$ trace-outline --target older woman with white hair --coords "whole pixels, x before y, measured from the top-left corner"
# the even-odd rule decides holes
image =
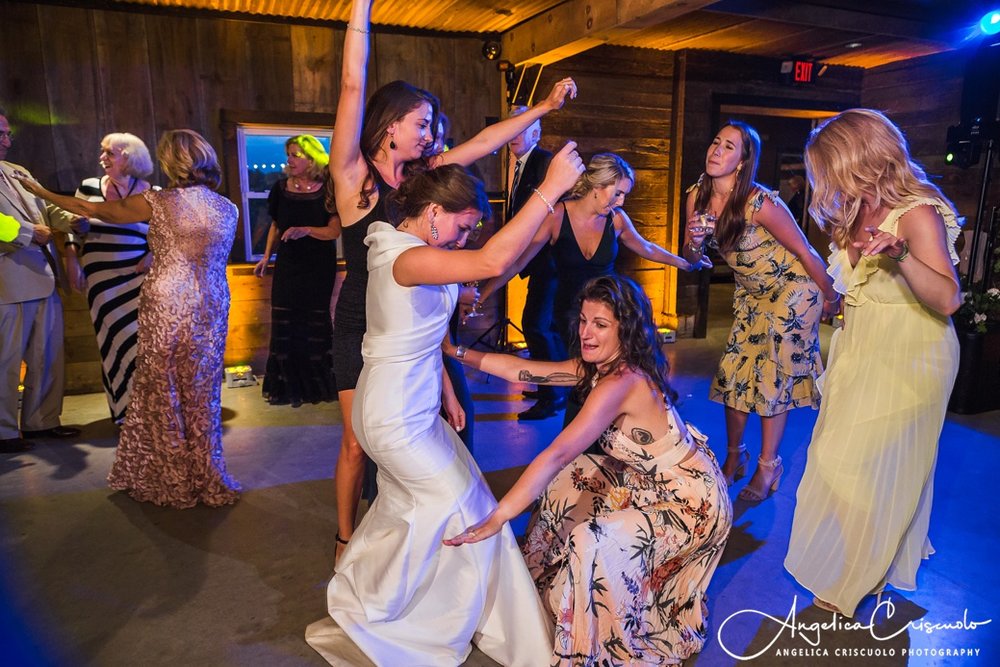
[[[67,273],[73,289],[86,293],[102,362],[102,378],[112,418],[117,424],[122,422],[128,405],[135,362],[138,323],[137,318],[140,288],[152,260],[146,238],[148,221],[111,225],[97,218],[74,223],[76,233],[67,235],[65,251]],[[105,175],[85,179],[76,191],[76,197],[92,202],[116,201],[152,188],[147,179],[154,169],[146,143],[131,133],[110,133],[101,140],[99,161]]]
[[[185,129],[165,131],[157,147],[160,168],[170,183],[166,190],[145,192],[114,201],[92,202],[54,194],[28,178],[21,178],[25,189],[74,213],[119,225],[148,219],[153,262],[140,294],[138,345],[132,395],[108,482],[113,489],[126,490],[134,499],[177,508],[188,508],[200,503],[216,507],[237,501],[240,485],[228,475],[222,453],[221,384],[229,305],[229,292],[225,268],[236,230],[237,206],[214,191],[222,179],[215,150],[199,133]]]

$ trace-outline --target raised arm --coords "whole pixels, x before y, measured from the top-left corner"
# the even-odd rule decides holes
[[[827,274],[825,264],[808,241],[782,200],[773,201],[771,197],[765,197],[762,206],[753,219],[770,233],[774,238],[799,259],[809,276],[820,289],[824,297],[823,317],[831,317],[840,311],[840,295],[834,290],[832,278]]]
[[[427,246],[416,247],[402,253],[393,265],[393,275],[397,283],[403,286],[413,286],[423,284],[448,284],[474,281],[500,276],[512,266],[524,252],[536,234],[547,213],[553,212],[552,205],[574,184],[585,167],[575,149],[576,143],[571,141],[552,159],[544,180],[514,218],[489,239],[480,249],[459,252]]]
[[[450,539],[443,540],[445,545],[453,546],[480,541],[498,533],[505,522],[509,521],[527,509],[541,494],[550,481],[568,464],[598,438],[604,430],[622,414],[622,407],[633,385],[628,378],[620,377],[601,383],[591,392],[579,413],[551,444],[532,461],[509,491],[500,501],[495,511],[481,522]]]
[[[954,313],[961,305],[960,285],[950,258],[946,228],[942,216],[933,206],[921,205],[902,215],[897,226],[897,237],[873,227],[867,230],[872,236],[871,241],[853,244],[866,256],[882,252],[897,262],[897,266],[910,288],[921,302],[934,311],[946,316]]]
[[[104,222],[114,224],[126,224],[148,220],[152,217],[152,211],[148,203],[142,194],[133,195],[124,199],[104,202],[92,202],[65,195],[58,195],[42,187],[38,182],[23,174],[14,173],[14,176],[24,188],[33,194],[46,200],[67,211],[90,218],[98,218]]]
[[[546,98],[523,113],[491,125],[482,130],[472,138],[450,150],[433,157],[430,166],[435,167],[445,164],[458,164],[466,166],[498,150],[527,128],[533,123],[552,111],[560,109],[568,98],[575,98],[577,94],[576,82],[568,77],[557,82]]]
[[[620,239],[623,245],[638,255],[650,261],[676,267],[685,271],[697,270],[700,266],[670,252],[658,245],[646,239],[638,233],[629,217],[621,208],[615,210],[614,219],[615,227],[620,230]]]
[[[368,172],[366,163],[360,147],[360,141],[364,110],[369,43],[371,0],[355,0],[352,5],[351,15],[345,34],[340,88],[328,167],[334,183],[338,210],[343,212],[357,209],[356,199]]]

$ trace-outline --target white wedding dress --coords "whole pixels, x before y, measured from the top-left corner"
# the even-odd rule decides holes
[[[392,264],[401,253],[424,242],[381,221],[372,225],[368,237],[367,331],[363,343],[364,368],[357,387],[353,415],[355,431],[364,450],[378,465],[378,495],[354,534],[327,589],[330,618],[308,626],[305,639],[332,664],[351,664],[358,647],[373,664],[386,667],[442,667],[464,663],[474,642],[488,657],[506,666],[548,665],[552,654],[552,623],[545,613],[509,525],[499,535],[474,545],[447,547],[441,542],[486,517],[497,505],[475,461],[452,428],[439,416],[442,375],[441,346],[457,296],[456,285],[403,287],[394,282]]]

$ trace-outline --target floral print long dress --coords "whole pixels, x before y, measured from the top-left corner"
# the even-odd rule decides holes
[[[703,435],[690,426],[682,426],[675,410],[670,407],[671,425],[667,435],[652,443],[640,445],[613,426],[604,433],[599,443],[605,455],[581,454],[550,482],[530,522],[523,552],[543,602],[557,623],[552,664],[562,666],[676,665],[702,648],[707,638],[705,592],[721,556],[732,524],[732,509],[723,477]],[[679,464],[693,447],[694,454]]]
[[[726,347],[710,390],[710,399],[744,412],[770,417],[801,406],[818,407],[819,401],[816,380],[823,370],[818,334],[818,328],[822,313],[822,292],[806,272],[798,258],[781,244],[763,227],[753,222],[753,216],[762,206],[766,197],[777,203],[777,193],[759,190],[748,205],[745,231],[734,250],[724,254],[724,258],[733,271],[736,283],[734,298],[734,321]]]

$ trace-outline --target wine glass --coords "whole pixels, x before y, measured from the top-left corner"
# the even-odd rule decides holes
[[[709,211],[696,211],[689,222],[689,230],[692,235],[697,235],[704,234],[703,244],[711,246],[717,222],[717,217]]]

